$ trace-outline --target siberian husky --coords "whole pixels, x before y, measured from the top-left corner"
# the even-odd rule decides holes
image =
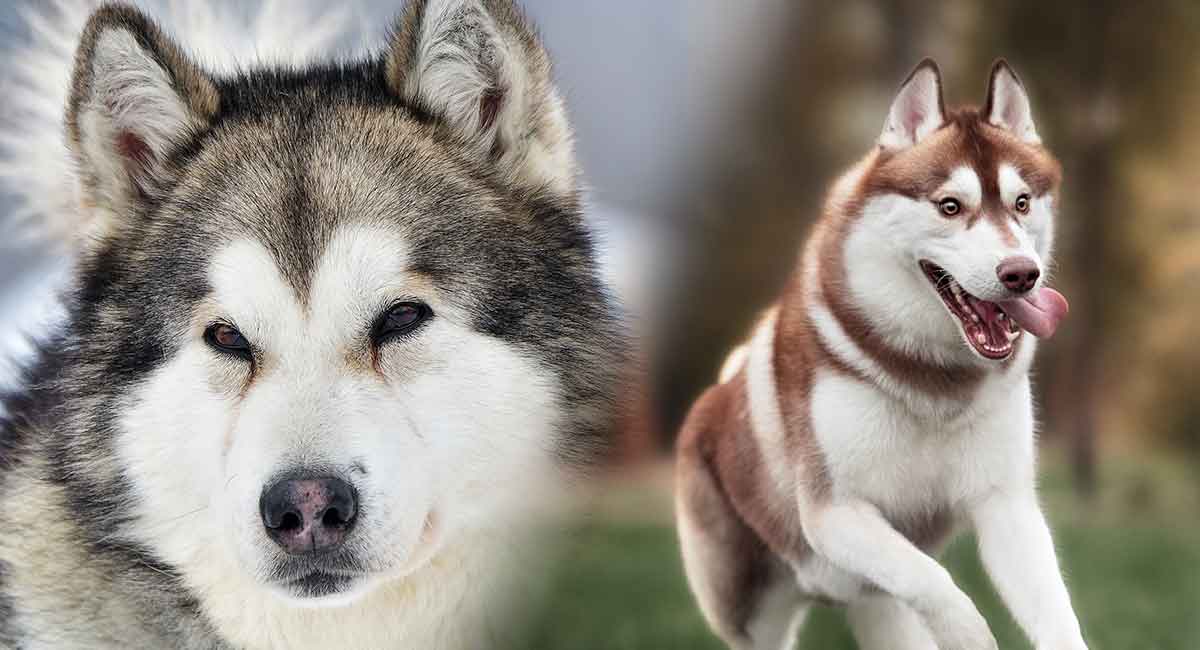
[[[960,522],[975,529],[983,561],[1005,603],[1039,650],[1083,650],[1085,646],[1035,492],[1035,426],[1028,374],[1037,338],[1049,338],[1067,311],[1067,302],[1046,283],[1060,168],[1038,137],[1025,88],[1003,60],[993,66],[984,107],[945,109],[939,69],[928,59],[917,67],[895,97],[876,147],[835,184],[789,288],[759,323],[751,339],[727,360],[720,383],[703,394],[685,421],[679,444],[677,504],[682,550],[690,585],[710,626],[733,648],[791,648],[809,605],[817,601],[844,604],[860,647],[881,650],[983,650],[997,647],[986,621],[933,555]]]
[[[88,19],[75,50],[64,124],[72,175],[65,178],[34,160],[5,159],[4,172],[41,188],[63,182],[46,206],[68,197],[82,240],[62,332],[42,345],[21,390],[3,400],[0,446],[0,647],[38,648],[493,648],[514,598],[495,591],[523,578],[511,560],[536,518],[604,445],[624,349],[620,314],[601,278],[585,219],[568,122],[545,51],[521,12],[507,0],[411,0],[378,53],[356,60],[211,71],[143,12],[125,5],[104,5]],[[52,71],[53,46],[14,65]],[[192,6],[175,32],[187,43]],[[290,14],[266,30],[297,28]],[[66,34],[41,19],[33,32]],[[278,14],[299,10],[291,3],[274,3]],[[311,32],[280,35],[302,42]]]

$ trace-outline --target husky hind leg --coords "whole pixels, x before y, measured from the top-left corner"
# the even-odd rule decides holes
[[[749,528],[737,518],[701,458],[684,450],[680,456],[677,496],[678,526],[687,578],[708,624],[734,650],[791,650],[808,609],[787,567],[773,555]]]

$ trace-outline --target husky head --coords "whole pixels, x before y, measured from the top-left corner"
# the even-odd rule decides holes
[[[55,466],[96,547],[141,554],[140,563],[164,567],[201,594],[262,593],[315,606],[349,602],[380,584],[408,576],[466,537],[523,525],[518,517],[591,456],[606,431],[620,348],[618,317],[600,280],[581,210],[570,133],[545,52],[516,8],[505,0],[412,1],[396,24],[384,52],[368,61],[293,69],[257,69],[224,78],[208,73],[146,17],[134,9],[110,5],[93,14],[80,43],[66,123],[89,225],[65,348],[71,351],[64,381],[76,406],[71,433],[56,441]]]
[[[1060,174],[1059,165],[1040,143],[1025,89],[1007,63],[998,60],[992,70],[984,107],[947,111],[943,103],[940,73],[935,63],[925,60],[907,79],[893,102],[876,150],[856,181],[857,218],[847,235],[844,250],[848,288],[875,330],[901,350],[946,363],[969,364],[1009,359],[1023,330],[1039,337],[1049,337],[1067,309],[1063,296],[1043,285],[1050,264],[1054,213]]]

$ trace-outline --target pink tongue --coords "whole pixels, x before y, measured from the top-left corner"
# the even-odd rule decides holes
[[[1037,337],[1045,339],[1051,337],[1069,309],[1067,301],[1061,293],[1049,288],[1043,288],[1025,297],[998,303],[1008,316],[1014,320],[1020,327]]]

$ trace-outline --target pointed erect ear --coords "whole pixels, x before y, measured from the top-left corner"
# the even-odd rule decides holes
[[[164,164],[173,146],[185,139],[192,130],[203,127],[218,108],[219,99],[215,85],[152,21],[136,10],[126,6],[108,5],[94,13],[85,27],[76,58],[66,118],[69,146],[79,168],[84,196],[92,205],[118,212],[139,194],[151,193],[165,171]]]
[[[392,89],[406,101],[425,110],[447,125],[474,156],[496,166],[510,183],[529,189],[569,193],[576,189],[574,157],[570,131],[562,101],[552,83],[550,64],[546,53],[526,19],[510,0],[415,0],[407,6],[390,39],[386,70]]]
[[[993,65],[990,75],[984,114],[989,123],[1012,132],[1019,138],[1031,144],[1040,144],[1041,140],[1034,125],[1028,96],[1023,85],[1015,73],[1005,60],[999,59]]]
[[[879,141],[880,146],[889,150],[898,150],[913,146],[940,128],[945,123],[945,113],[942,95],[942,84],[940,72],[935,61],[927,58],[921,62],[902,85],[892,104]]]

